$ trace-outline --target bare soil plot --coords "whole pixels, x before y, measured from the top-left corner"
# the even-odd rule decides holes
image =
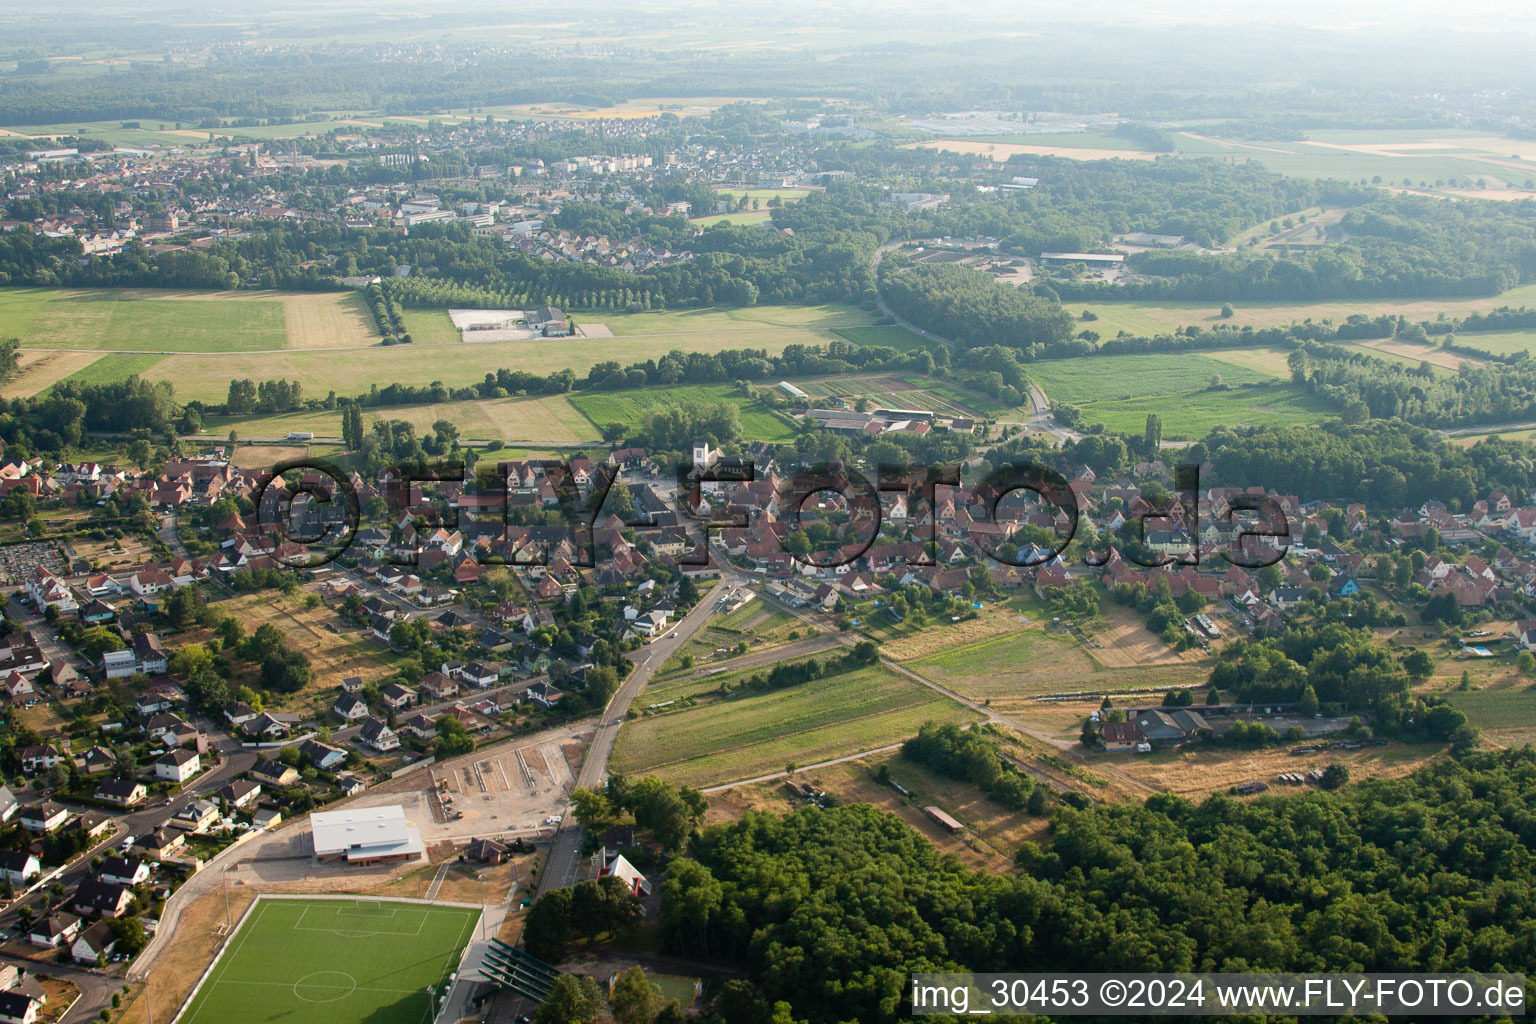
[[[30,397],[43,391],[104,357],[101,352],[26,350],[18,354],[18,371],[0,386],[0,395],[7,398]]]
[[[985,156],[1001,164],[1016,155],[1042,155],[1084,160],[1112,159],[1119,158],[1142,160],[1155,160],[1158,154],[1149,151],[1112,149],[1078,148],[1066,146],[1046,146],[976,141],[938,140],[938,141],[909,144],[908,148],[924,148],[961,154]]]
[[[1020,633],[1029,627],[1016,614],[999,610],[987,610],[975,618],[956,623],[937,624],[915,634],[890,641],[882,645],[882,654],[893,659],[903,661],[921,659],[937,653],[967,647],[989,638]]]
[[[1112,607],[1106,609],[1104,626],[1093,629],[1090,634],[1102,645],[1092,649],[1091,656],[1102,665],[1111,668],[1129,668],[1156,665],[1193,665],[1209,660],[1198,651],[1177,652],[1148,630],[1143,623],[1126,609]]]
[[[1224,791],[1244,781],[1263,781],[1271,785],[1270,793],[1291,791],[1291,787],[1275,780],[1281,772],[1306,772],[1335,762],[1347,766],[1352,779],[1374,776],[1394,778],[1404,776],[1444,751],[1443,745],[1393,745],[1382,747],[1368,747],[1353,751],[1330,750],[1292,757],[1286,746],[1257,751],[1239,751],[1195,745],[1149,754],[1089,754],[1090,771],[1102,765],[1114,767],[1161,790],[1189,797]]]
[[[1423,361],[1456,372],[1464,365],[1479,368],[1486,366],[1485,361],[1438,348],[1390,339],[1369,339],[1356,342],[1359,346],[1401,357],[1416,362]],[[1475,339],[1476,335],[1468,335],[1469,338]]]

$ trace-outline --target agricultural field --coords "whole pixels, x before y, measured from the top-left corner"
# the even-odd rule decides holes
[[[875,748],[908,738],[926,721],[970,721],[976,717],[968,710],[930,689],[879,665],[781,690],[707,701],[676,711],[645,716],[623,725],[615,750],[613,770],[633,774],[654,774],[682,784],[706,786],[783,770],[787,763],[807,764]],[[727,677],[715,677],[700,685],[714,687]]]
[[[767,224],[772,220],[773,211],[769,209],[750,210],[712,215],[692,219],[690,223],[702,227],[708,227],[721,223],[740,225]]]
[[[568,400],[569,404],[590,422],[589,435],[606,423],[620,422],[630,426],[638,424],[646,407],[670,402],[718,403],[727,401],[739,407],[743,437],[750,440],[781,441],[794,438],[796,430],[788,421],[756,400],[743,398],[734,388],[724,385],[684,385],[682,386],[645,388],[620,392],[589,392],[572,395]]]
[[[608,312],[581,317],[578,322],[598,319],[618,336],[639,336],[737,332],[770,332],[787,330],[829,332],[838,328],[866,326],[875,323],[875,314],[850,305],[829,304],[813,306],[784,306],[766,305],[737,308],[713,308],[630,313]],[[733,344],[719,347],[760,347],[758,340],[738,339]],[[819,338],[801,338],[802,343],[823,343],[832,337],[828,336]]]
[[[750,654],[769,649],[800,639],[790,633],[815,635],[815,631],[787,612],[766,604],[760,600],[753,600],[725,616],[712,620],[663,666],[662,675],[681,673],[680,657],[694,658],[694,672],[706,668],[721,648],[732,648],[746,642]]]
[[[444,310],[420,310],[412,309],[403,311],[403,320],[405,331],[411,335],[413,344],[428,345],[453,344],[462,343],[462,332],[454,326]]]
[[[1510,355],[1520,352],[1536,352],[1536,331],[1509,331],[1507,332],[1483,332],[1457,333],[1457,345],[1483,350],[1496,355]]]
[[[371,316],[354,293],[208,292],[155,289],[64,289],[0,288],[0,318],[8,335],[18,337],[24,350],[37,348],[166,353],[254,352],[284,349],[348,348],[375,345],[378,341]]]
[[[1100,693],[1186,684],[1203,675],[1203,670],[1193,671],[1157,641],[1157,659],[1144,665],[1106,666],[1091,653],[1069,637],[1049,635],[1038,627],[1016,633],[981,639],[906,662],[915,672],[973,700],[984,702],[1002,712],[1034,718],[1045,707],[1036,703],[1036,698],[1046,694],[1082,691]],[[1146,640],[1156,639],[1142,631]]]
[[[189,1024],[252,1024],[277,1018],[314,1019],[319,1005],[323,1019],[340,1024],[416,1024],[429,1017],[434,998],[426,992],[429,986],[442,990],[472,935],[479,912],[466,908],[348,899],[261,899],[254,905],[179,1019]]]
[[[799,381],[797,385],[813,397],[839,397],[851,405],[859,398],[868,398],[872,408],[923,409],[946,415],[976,417],[999,411],[1003,408],[987,397],[932,378],[884,373]]]
[[[552,445],[579,444],[598,440],[598,431],[561,395],[479,400],[410,406],[367,408],[363,412],[365,430],[381,419],[410,421],[420,435],[431,430],[437,420],[447,420],[459,427],[462,439],[473,441],[496,440],[533,440]],[[205,424],[210,435],[221,436],[234,428],[241,438],[283,438],[291,431],[308,432],[325,437],[341,436],[341,412],[320,410],[247,417],[209,417]]]
[[[113,353],[94,357],[89,363],[67,377],[70,381],[91,385],[95,385],[119,381],[135,375],[142,375],[166,357],[153,353]],[[60,353],[64,355],[82,355],[82,353]]]
[[[1495,296],[1474,298],[1434,298],[1407,300],[1330,300],[1297,302],[1233,303],[1234,316],[1228,320],[1220,317],[1221,303],[1180,300],[1070,303],[1065,307],[1076,318],[1085,308],[1098,316],[1098,321],[1082,323],[1082,327],[1096,330],[1105,338],[1111,338],[1121,331],[1141,337],[1172,333],[1176,328],[1188,325],[1209,327],[1224,323],[1239,327],[1283,326],[1307,320],[1341,322],[1356,313],[1374,317],[1384,314],[1402,315],[1411,321],[1435,320],[1442,312],[1454,318],[1473,312],[1486,312],[1502,306],[1536,306],[1536,285],[1524,285]],[[1468,334],[1467,339],[1485,336]]]
[[[1161,415],[1166,439],[1198,437],[1218,425],[1315,423],[1334,412],[1297,385],[1277,380],[1271,372],[1201,355],[1172,353],[1107,357],[1085,357],[1030,364],[1026,374],[1043,389],[1049,399],[1079,406],[1086,422],[1104,422],[1110,431],[1133,432],[1143,430],[1148,413]],[[1211,380],[1219,375],[1226,389],[1212,390]]]
[[[7,398],[29,397],[38,394],[64,379],[82,374],[89,366],[103,358],[99,353],[56,350],[34,350],[18,352],[18,370],[0,385],[0,396]]]
[[[226,399],[231,378],[267,379],[282,378],[299,381],[307,395],[323,396],[333,388],[340,396],[352,396],[393,383],[425,384],[436,380],[454,388],[481,382],[486,374],[502,368],[544,375],[566,367],[583,376],[596,363],[613,360],[626,364],[658,358],[675,349],[711,352],[749,345],[776,353],[792,342],[819,342],[819,336],[805,331],[783,331],[750,336],[750,342],[725,334],[708,334],[694,338],[670,336],[642,341],[623,339],[549,339],[540,341],[491,343],[458,346],[447,359],[441,346],[378,346],[352,351],[269,352],[260,355],[232,354],[215,362],[201,357],[171,355],[144,376],[173,381],[178,399],[220,403]]]
[[[1490,186],[1509,183],[1522,190],[1526,181],[1536,176],[1536,142],[1500,137],[1468,130],[1442,129],[1406,129],[1365,131],[1324,130],[1308,131],[1302,141],[1256,141],[1220,139],[1183,131],[1175,137],[1180,154],[1253,160],[1276,172],[1297,177],[1375,180],[1382,184],[1434,187],[1437,181],[1482,179]],[[1479,190],[1471,188],[1466,194],[1476,195]]]
[[[1527,680],[1517,677],[1518,681],[1513,686],[1466,691],[1453,691],[1445,695],[1448,700],[1467,715],[1469,723],[1485,732],[1501,746],[1518,746],[1536,741],[1536,691]]]
[[[893,324],[861,327],[837,328],[834,333],[855,344],[866,346],[881,346],[888,347],[904,352],[932,350],[936,344],[902,327]]]

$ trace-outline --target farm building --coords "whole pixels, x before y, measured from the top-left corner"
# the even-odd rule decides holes
[[[349,865],[366,866],[415,860],[426,855],[421,831],[408,824],[401,804],[314,813],[309,816],[316,859],[325,862],[345,862]]]
[[[956,834],[964,830],[964,825],[938,807],[930,805],[924,808],[924,813],[950,833]]]
[[[810,396],[805,391],[786,381],[780,381],[777,385],[777,389],[784,394],[790,397],[798,399],[806,399]]]

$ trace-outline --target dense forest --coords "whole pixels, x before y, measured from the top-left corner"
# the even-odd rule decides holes
[[[749,812],[740,821],[707,828],[688,858],[673,861],[664,890],[662,928],[673,951],[745,963],[757,981],[753,1000],[731,992],[730,1024],[767,1022],[773,1001],[788,1001],[796,1020],[882,1022],[904,1018],[908,972],[928,970],[1023,971],[1333,971],[1536,970],[1536,898],[1528,882],[1536,868],[1536,752],[1528,749],[1443,760],[1400,780],[1372,779],[1337,791],[1243,801],[1215,795],[1197,804],[1175,796],[1154,796],[1141,805],[1114,803],[1056,809],[1046,839],[1018,850],[1019,875],[997,877],[965,868],[898,819],[864,804],[776,816]]]

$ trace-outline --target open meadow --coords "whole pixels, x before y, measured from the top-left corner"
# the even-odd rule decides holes
[[[1203,354],[1168,353],[1086,357],[1030,363],[1025,374],[1042,388],[1050,401],[1078,405],[1086,422],[1104,422],[1110,431],[1140,432],[1149,413],[1160,415],[1165,439],[1194,438],[1219,425],[1312,424],[1334,413],[1328,406],[1288,380],[1277,379],[1274,367],[1257,362],[1220,359]],[[1220,387],[1212,384],[1220,376]]]
[[[1471,196],[1507,185],[1517,191],[1531,192],[1527,182],[1536,177],[1536,142],[1470,130],[1405,128],[1386,130],[1310,130],[1301,140],[1279,141],[1222,138],[1188,130],[1171,135],[1175,151],[1179,156],[1255,161],[1271,171],[1295,177],[1367,181],[1429,191],[1449,187],[1451,179],[1470,187],[1452,192]],[[1090,133],[1061,133],[1032,135],[956,136],[911,144],[925,148],[982,156],[1001,163],[1015,156],[1053,156],[1088,160],[1122,158],[1149,160],[1159,155],[1122,136]]]
[[[924,721],[970,721],[976,715],[923,685],[878,665],[780,690],[721,699],[704,697],[694,706],[632,719],[622,727],[614,753],[614,770],[634,775],[653,774],[679,783],[706,786],[783,770],[788,763],[807,764],[879,747],[910,737]],[[692,684],[700,690],[716,688],[727,675]],[[639,703],[650,703],[653,695],[648,690]]]
[[[180,353],[251,352],[282,349],[362,347],[379,342],[371,316],[356,293],[212,292],[157,289],[78,289],[0,288],[0,318],[8,335],[19,338],[23,348],[83,349],[110,352],[175,352]]]
[[[1230,319],[1221,317],[1221,303],[1181,300],[1068,303],[1065,308],[1076,317],[1085,309],[1097,315],[1099,320],[1083,324],[1110,339],[1121,331],[1137,336],[1171,335],[1176,328],[1188,325],[1210,328],[1220,324],[1261,327],[1282,326],[1309,320],[1343,322],[1352,314],[1404,316],[1411,321],[1435,320],[1442,312],[1451,317],[1461,317],[1473,312],[1486,312],[1502,306],[1536,306],[1536,285],[1525,285],[1494,296],[1474,298],[1449,298],[1303,301],[1295,302],[1232,302],[1234,314]],[[1485,348],[1474,340],[1485,335],[1466,334],[1466,344]]]
[[[569,396],[568,403],[591,423],[586,432],[592,436],[605,424],[619,422],[632,427],[638,425],[646,408],[670,402],[716,403],[723,402],[738,405],[743,437],[748,440],[781,441],[792,439],[796,432],[791,422],[755,399],[744,398],[732,387],[725,385],[682,385],[638,389],[619,392],[584,392]]]

